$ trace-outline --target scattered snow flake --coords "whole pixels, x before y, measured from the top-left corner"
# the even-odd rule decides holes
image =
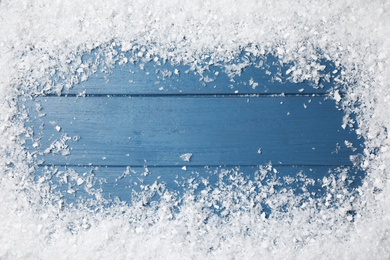
[[[41,177],[38,179],[38,183],[41,184],[45,182],[45,178],[43,177]]]
[[[70,188],[66,191],[68,192],[66,193],[73,194],[76,192],[74,189]]]
[[[181,160],[186,162],[190,162],[192,155],[192,153],[187,153],[183,154],[180,156]]]
[[[256,82],[255,82],[253,78],[250,78],[249,83],[250,86],[252,86],[252,89],[256,89],[259,84]]]
[[[216,79],[207,76],[206,75],[203,79],[204,82],[209,83],[216,81],[214,80]]]
[[[187,171],[187,167],[185,166],[184,165],[181,169],[184,171]]]
[[[83,179],[79,177],[77,180],[77,185],[79,186],[84,183],[84,180]]]
[[[354,147],[352,142],[351,142],[347,140],[345,140],[344,142],[346,146],[346,147],[352,149],[352,151],[356,151],[358,149]]]
[[[80,92],[77,94],[77,97],[85,97],[86,95],[86,90],[84,90]]]
[[[56,154],[60,153],[64,156],[66,156],[70,154],[70,149],[66,142],[71,139],[70,137],[65,134],[66,135],[61,136],[61,138],[54,141],[49,147],[44,150],[44,154],[48,154],[51,153]]]
[[[333,93],[333,97],[336,102],[339,103],[341,100],[341,96],[339,90],[335,90]]]
[[[259,148],[257,152],[258,154],[262,154],[262,148]]]

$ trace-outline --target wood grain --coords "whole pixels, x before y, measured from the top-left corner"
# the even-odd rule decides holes
[[[198,96],[138,97],[116,96],[97,96],[93,97],[40,97],[36,99],[42,104],[44,117],[33,116],[32,124],[35,128],[37,139],[40,134],[41,152],[46,164],[71,165],[103,165],[120,166],[160,165],[164,166],[175,165],[217,166],[222,165],[259,165],[269,163],[291,165],[352,165],[349,156],[354,152],[345,146],[345,141],[357,144],[356,136],[348,129],[341,129],[343,112],[335,108],[334,101],[318,97],[250,97],[234,96],[222,97]],[[53,143],[65,134],[73,138],[66,142],[71,150],[69,155],[42,153]],[[185,162],[179,157],[187,152],[192,154],[190,162]],[[37,126],[45,125],[43,132]]]
[[[330,61],[319,61],[323,66],[318,72],[321,76],[318,82],[304,81],[298,84],[288,81],[290,64],[284,64],[271,55],[261,58],[247,58],[244,53],[239,60],[251,59],[247,66],[242,67],[239,74],[232,78],[221,64],[206,66],[204,71],[200,72],[183,65],[172,65],[159,59],[155,62],[129,62],[123,65],[116,64],[110,69],[99,67],[99,71],[89,77],[87,81],[76,84],[70,89],[65,89],[60,93],[45,92],[32,100],[23,102],[29,112],[30,119],[26,124],[33,134],[31,138],[26,138],[26,150],[37,159],[39,166],[36,173],[37,178],[44,176],[69,204],[80,198],[94,197],[94,192],[101,190],[104,198],[111,200],[117,197],[121,200],[132,203],[132,194],[156,183],[161,183],[170,190],[182,194],[194,179],[202,187],[202,179],[208,179],[210,188],[215,188],[224,183],[228,184],[232,179],[220,179],[220,173],[226,169],[234,175],[238,173],[246,179],[266,190],[269,184],[278,182],[276,189],[292,189],[296,193],[303,192],[302,187],[314,197],[324,195],[326,189],[322,185],[322,179],[343,169],[349,173],[345,182],[350,190],[360,185],[365,173],[353,166],[352,156],[362,153],[364,143],[351,128],[342,129],[344,114],[327,95],[335,86],[340,70]],[[260,182],[256,176],[260,166],[273,165],[267,177]],[[83,59],[94,59],[94,53],[83,56]],[[284,181],[287,176],[293,177],[293,182]],[[308,178],[314,180],[313,184],[306,185]],[[184,161],[182,154],[192,154]],[[236,66],[234,60],[229,66]],[[93,179],[93,185],[86,184]],[[264,192],[259,188],[254,192]]]
[[[72,88],[68,90],[64,90],[63,94],[77,94],[81,93],[92,94],[158,94],[162,95],[167,94],[233,94],[237,92],[244,94],[279,94],[283,93],[287,94],[306,93],[326,94],[333,86],[333,79],[339,74],[332,62],[323,60],[319,63],[323,66],[318,72],[321,77],[320,81],[316,83],[308,81],[297,83],[290,82],[291,73],[288,71],[292,64],[283,64],[275,56],[269,55],[265,57],[252,60],[246,66],[235,68],[239,73],[235,77],[231,77],[229,71],[221,64],[205,66],[205,70],[200,71],[192,69],[190,65],[172,65],[168,62],[130,62],[120,65],[116,64],[114,68],[101,69],[97,72],[89,77],[87,81],[81,82],[77,84]],[[232,63],[227,67],[232,68],[237,64]],[[243,60],[236,62],[245,62],[246,58],[244,56]]]
[[[196,194],[205,189],[205,182],[210,189],[228,190],[230,185],[248,183],[241,188],[245,192],[249,192],[248,196],[266,192],[268,186],[272,185],[276,192],[283,189],[291,191],[297,195],[307,192],[313,197],[321,197],[327,190],[322,181],[324,177],[328,178],[338,170],[334,167],[318,166],[287,166],[279,165],[268,168],[267,173],[261,172],[259,166],[223,167],[208,167],[188,166],[186,171],[177,166],[167,167],[97,167],[91,166],[75,167],[63,166],[51,168],[42,167],[38,170],[40,175],[45,175],[61,194],[67,198],[68,203],[74,202],[79,197],[93,197],[96,192],[102,191],[102,196],[109,201],[118,198],[122,201],[131,203],[135,193],[149,191],[151,200],[159,200],[158,190],[163,192],[166,188],[180,196],[191,190]],[[361,183],[365,173],[356,169],[344,167],[340,167],[340,170],[348,170],[348,175],[345,182],[350,189],[357,188]]]

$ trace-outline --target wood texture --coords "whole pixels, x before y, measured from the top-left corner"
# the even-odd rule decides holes
[[[215,166],[222,165],[259,165],[267,163],[293,165],[352,165],[349,157],[353,152],[345,146],[345,141],[357,144],[356,137],[349,131],[341,128],[342,111],[337,110],[333,101],[318,97],[252,97],[232,96],[224,97],[182,96],[156,97],[98,96],[96,97],[40,97],[36,99],[42,104],[44,117],[37,117],[32,121],[37,125],[45,124],[40,142],[42,153],[66,133],[72,139],[66,142],[71,150],[69,155],[63,156],[61,152],[56,154],[50,153],[44,155],[45,164],[72,165],[109,165],[113,166],[140,165],[160,165],[164,166],[177,165]],[[192,153],[190,162],[182,161],[180,156],[186,153]]]
[[[299,83],[292,83],[287,79],[292,75],[288,71],[292,64],[282,64],[278,59],[271,55],[251,60],[251,65],[247,65],[242,67],[238,66],[234,69],[240,73],[232,78],[229,76],[230,72],[217,65],[206,66],[207,70],[199,71],[190,68],[192,66],[179,65],[173,66],[168,62],[164,63],[160,60],[157,62],[151,61],[146,63],[140,62],[130,62],[120,65],[116,64],[115,68],[100,69],[105,72],[100,71],[90,76],[88,80],[77,84],[72,88],[68,90],[64,90],[63,94],[76,94],[84,92],[87,94],[157,94],[161,95],[168,94],[233,94],[237,92],[245,94],[265,94],[274,93],[279,94],[283,93],[288,94],[312,93],[323,94],[327,93],[333,85],[331,82],[339,73],[332,62],[323,60],[321,61],[322,67],[317,71],[321,78],[317,83],[306,81]],[[240,62],[250,61],[248,57],[243,57]],[[235,65],[233,62],[230,67],[232,71]]]
[[[93,198],[97,192],[110,202],[117,197],[122,201],[131,202],[135,194],[142,192],[149,191],[149,201],[159,200],[159,193],[167,189],[174,192],[179,196],[190,189],[196,194],[206,188],[205,182],[213,189],[227,190],[234,184],[246,182],[249,184],[241,188],[252,195],[263,192],[264,194],[271,184],[277,193],[281,189],[292,191],[297,195],[307,192],[313,197],[321,197],[327,190],[322,181],[324,177],[330,178],[337,171],[336,167],[318,166],[284,166],[280,165],[268,168],[267,174],[263,174],[258,166],[224,167],[208,167],[188,166],[185,171],[178,167],[95,167],[91,166],[75,167],[64,166],[49,168],[42,167],[38,170],[40,175],[45,175],[50,182],[57,187],[56,191],[66,197],[68,203],[75,202],[78,197]],[[351,167],[340,167],[340,170],[348,170],[348,178],[344,181],[350,189],[358,187],[361,183],[364,173]],[[266,197],[264,197],[263,205],[266,205]]]
[[[169,189],[181,192],[188,181],[208,179],[212,188],[219,184],[219,172],[224,169],[234,169],[250,180],[254,180],[260,166],[273,165],[270,177],[280,180],[287,176],[295,178],[293,184],[281,181],[279,187],[299,190],[306,179],[299,180],[301,175],[316,180],[310,189],[312,196],[321,196],[325,189],[321,184],[321,178],[345,168],[348,173],[348,187],[353,188],[359,185],[364,173],[353,167],[351,157],[362,152],[363,142],[350,128],[342,129],[343,112],[337,108],[335,102],[327,97],[328,93],[335,85],[335,78],[339,72],[330,61],[321,61],[323,68],[317,72],[323,76],[319,82],[292,83],[287,79],[291,65],[283,64],[270,54],[266,58],[251,60],[252,64],[241,69],[241,74],[231,78],[221,66],[210,66],[200,74],[183,65],[173,66],[168,63],[159,62],[117,64],[109,73],[99,71],[88,79],[61,93],[47,93],[24,103],[29,111],[30,119],[25,125],[33,131],[33,137],[26,140],[26,150],[37,158],[40,165],[36,176],[47,176],[53,186],[71,202],[79,196],[84,197],[92,196],[87,191],[86,180],[91,176],[97,180],[93,186],[98,190],[102,188],[104,197],[111,199],[117,197],[130,203],[132,191],[141,191],[143,186],[163,182]],[[191,153],[189,160],[182,160],[181,155]],[[131,167],[131,171],[125,174],[127,167]]]

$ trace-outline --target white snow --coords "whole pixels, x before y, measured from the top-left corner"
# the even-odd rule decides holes
[[[337,91],[334,91],[334,95],[333,96],[334,99],[338,104],[341,100],[341,98],[339,90],[335,90]]]
[[[192,153],[185,153],[186,154],[182,154],[180,157],[182,161],[186,162],[190,162],[190,161],[192,157]]]
[[[388,259],[390,254],[390,180],[388,176],[390,167],[389,137],[390,85],[390,1],[349,1],[323,0],[317,1],[219,0],[206,2],[198,0],[185,2],[176,0],[154,1],[95,1],[1,0],[0,5],[0,171],[0,259],[70,259],[135,259],[150,258],[181,259],[185,258],[294,259]],[[288,213],[266,216],[257,202],[267,198],[271,206],[294,205],[295,199],[288,190],[277,193],[270,182],[261,193],[251,192],[252,184],[243,182],[237,170],[220,171],[221,177],[235,179],[238,189],[226,185],[218,190],[204,190],[202,199],[196,199],[190,192],[185,195],[178,214],[173,211],[171,196],[166,196],[157,206],[143,207],[141,202],[132,206],[120,204],[105,208],[100,190],[92,190],[92,180],[83,179],[69,172],[69,192],[73,193],[72,185],[83,185],[82,180],[90,187],[95,199],[73,207],[66,204],[60,194],[52,193],[49,175],[39,181],[33,180],[37,164],[35,156],[24,151],[24,140],[28,131],[23,127],[27,114],[17,105],[24,102],[16,96],[40,93],[39,86],[57,93],[88,77],[97,70],[97,63],[92,61],[85,66],[80,56],[100,46],[108,69],[112,66],[118,44],[125,50],[138,50],[138,56],[147,59],[156,55],[174,64],[186,63],[201,71],[201,62],[207,54],[211,62],[228,62],[244,50],[256,55],[275,54],[285,63],[293,61],[295,65],[289,73],[293,81],[311,80],[318,82],[322,68],[318,61],[323,58],[330,59],[338,66],[333,73],[342,71],[337,88],[346,93],[341,100],[335,91],[334,98],[346,113],[355,112],[359,132],[365,139],[365,154],[355,160],[363,166],[367,175],[357,197],[350,197],[344,187],[333,175],[323,181],[329,191],[328,196],[322,200],[309,200],[299,206],[290,208]],[[47,152],[68,154],[68,136],[55,141]],[[226,218],[207,214],[204,205],[217,205],[224,203]],[[248,64],[236,64],[226,69],[236,74]],[[272,165],[259,169],[260,179],[272,170]],[[52,81],[53,76],[63,79],[59,85]],[[350,118],[346,115],[343,126],[351,125]],[[330,206],[334,200],[338,203],[337,207]]]

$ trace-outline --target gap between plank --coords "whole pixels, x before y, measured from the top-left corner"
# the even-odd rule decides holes
[[[159,94],[81,94],[63,94],[59,95],[53,94],[47,94],[38,97],[98,97],[106,97],[104,98],[111,97],[147,97],[328,97],[331,95],[328,93],[288,93],[284,94],[280,93],[260,93],[256,94],[250,93],[222,93],[214,94],[216,93],[196,94],[166,94],[163,93]],[[340,94],[342,97],[343,95],[341,92]]]
[[[268,164],[260,165],[256,164],[250,165],[99,165],[91,164],[93,165],[85,164],[42,164],[37,166],[41,168],[46,167],[88,167],[111,168],[123,168],[128,167],[141,168],[145,167],[150,168],[181,168],[185,166],[188,168],[224,168],[245,167],[252,167],[257,168],[261,166],[265,166]],[[341,165],[323,164],[311,164],[313,165],[307,164],[308,165],[303,164],[297,165],[299,164],[270,164],[271,166],[276,167],[290,167],[294,168],[303,167],[328,167],[332,168],[343,167],[353,167],[352,164]]]

